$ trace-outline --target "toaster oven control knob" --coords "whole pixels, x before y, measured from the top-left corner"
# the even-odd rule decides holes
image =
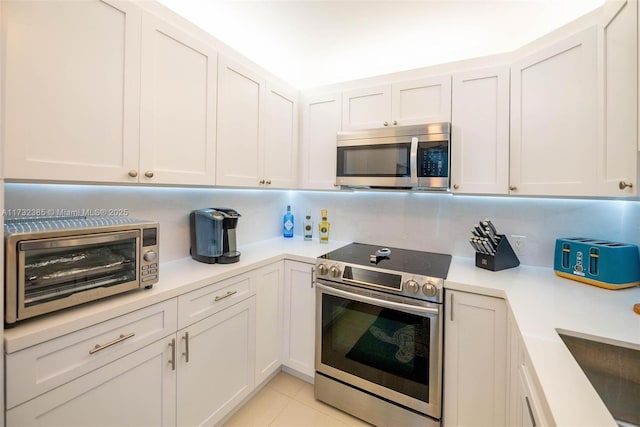
[[[156,260],[157,258],[157,253],[154,251],[148,251],[143,255],[143,259],[148,262],[152,262]]]
[[[405,283],[406,288],[409,292],[414,294],[418,292],[420,287],[419,288],[419,284],[416,281],[411,279],[406,282]]]
[[[432,297],[437,295],[438,290],[434,282],[430,281],[428,281],[423,285],[422,290],[425,295],[429,297]]]
[[[336,266],[332,266],[329,270],[332,277],[335,278],[339,278],[341,275],[341,273],[340,269]]]
[[[318,271],[319,275],[323,276],[327,274],[328,273],[328,269],[327,265],[323,263],[318,266]]]

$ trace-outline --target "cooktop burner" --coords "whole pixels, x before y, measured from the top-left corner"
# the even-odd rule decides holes
[[[372,266],[388,270],[446,279],[449,270],[452,255],[396,248],[357,243],[353,243],[320,256],[319,258],[339,262],[359,265],[363,267]],[[390,253],[386,254],[385,249],[389,249]]]

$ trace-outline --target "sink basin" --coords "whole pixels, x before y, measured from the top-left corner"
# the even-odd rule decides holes
[[[558,330],[559,335],[589,380],[604,403],[620,426],[640,426],[640,350],[629,344],[614,345],[596,337],[589,337],[568,331]]]

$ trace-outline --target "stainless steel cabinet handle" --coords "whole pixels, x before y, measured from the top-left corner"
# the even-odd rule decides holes
[[[135,170],[130,170],[128,173],[129,176],[132,177],[136,177],[138,176],[138,172]]]
[[[171,349],[171,359],[167,362],[171,365],[172,371],[175,371],[176,367],[176,345],[175,338],[173,338],[169,344],[169,346]]]
[[[186,331],[182,339],[185,340],[185,352],[182,353],[183,356],[185,356],[185,362],[188,363],[189,361],[189,333],[187,332]]]
[[[536,427],[537,425],[534,417],[530,402],[528,396],[525,396],[525,399],[529,414],[532,424],[533,427]]]
[[[459,185],[458,184],[454,184],[453,187],[455,190],[459,189]]]
[[[214,300],[214,302],[217,302],[221,300],[229,297],[237,293],[237,291],[228,291],[227,293],[221,296],[216,296]]]
[[[619,189],[622,190],[623,190],[627,188],[633,188],[633,184],[632,183],[628,183],[625,181],[620,181],[619,184]]]
[[[454,295],[455,294],[451,293],[450,312],[450,319],[453,323],[454,317]]]
[[[135,333],[131,333],[127,334],[122,334],[117,338],[105,344],[96,344],[94,348],[90,350],[89,349],[89,354],[93,354],[100,351],[126,340],[135,336]]]
[[[146,171],[145,173],[145,177],[150,178],[152,178],[154,175],[155,174],[151,171]]]
[[[393,125],[397,125],[398,123],[395,119],[393,122]]]
[[[388,126],[389,124],[386,120],[384,123],[384,126]]]
[[[316,271],[315,267],[311,267],[311,289],[312,287],[313,289],[316,278]]]

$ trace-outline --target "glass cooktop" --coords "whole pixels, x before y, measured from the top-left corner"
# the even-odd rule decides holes
[[[320,256],[319,258],[329,260],[363,266],[371,266],[394,271],[446,279],[452,258],[452,255],[388,247],[358,243],[353,243]],[[389,249],[390,253],[386,255],[385,249]]]

